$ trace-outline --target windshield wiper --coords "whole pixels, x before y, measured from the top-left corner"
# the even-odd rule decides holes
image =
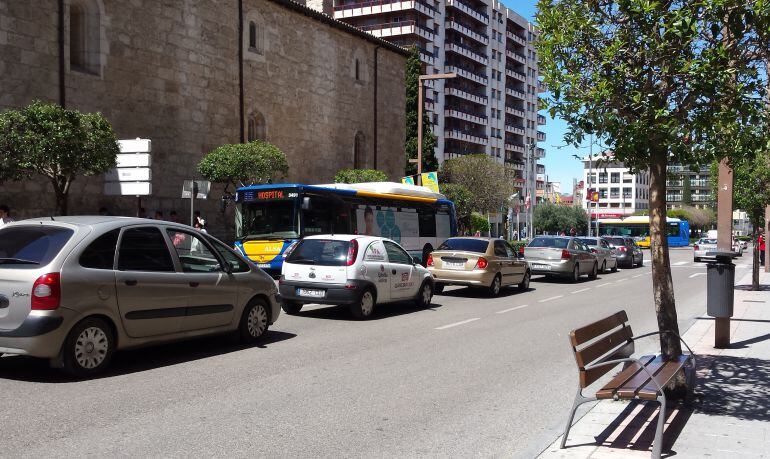
[[[29,260],[17,258],[0,258],[0,264],[31,264],[38,265],[41,263],[33,260]]]

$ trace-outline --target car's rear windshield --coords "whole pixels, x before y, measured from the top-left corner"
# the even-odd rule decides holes
[[[348,252],[350,247],[350,241],[313,239],[305,239],[299,243],[286,260],[288,263],[324,266],[343,266],[346,264]]]
[[[47,265],[54,259],[74,233],[72,229],[51,226],[33,225],[7,227],[0,229],[0,268],[21,268],[32,269]]]
[[[703,244],[712,244],[716,245],[717,244],[717,240],[715,239],[701,239],[700,243]]]
[[[532,247],[555,248],[563,249],[567,248],[570,239],[562,238],[554,238],[536,237],[529,243],[528,247]]]
[[[489,242],[484,240],[455,238],[450,238],[445,241],[439,246],[438,250],[466,251],[476,253],[486,253],[488,248]]]
[[[595,246],[599,245],[598,240],[594,238],[580,238],[581,241],[585,244],[589,246]]]
[[[625,245],[625,240],[622,238],[610,237],[612,238],[604,238],[611,244],[616,246],[620,246]]]

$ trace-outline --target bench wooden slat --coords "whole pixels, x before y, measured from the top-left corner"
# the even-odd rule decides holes
[[[629,399],[634,398],[639,390],[647,385],[648,383],[654,386],[650,381],[650,377],[647,371],[640,371],[633,377],[626,382],[622,387],[618,388],[616,392],[619,397]],[[655,376],[666,366],[666,362],[662,358],[662,356],[656,356],[654,360],[645,366],[650,373]]]
[[[668,383],[685,364],[690,356],[685,355],[681,355],[674,361],[670,361],[666,362],[664,367],[655,375],[655,379],[663,388]],[[658,392],[657,386],[652,381],[648,381],[646,385],[638,390],[637,395],[640,398],[650,400],[657,400]]]
[[[636,375],[639,371],[643,371],[641,366],[635,362],[628,366],[600,389],[597,391],[596,396],[599,399],[609,399],[613,398],[617,389],[624,386],[630,378]],[[646,365],[655,359],[655,355],[650,355],[648,356],[643,356],[639,358],[643,365]]]
[[[613,370],[617,366],[608,365],[586,370],[579,370],[581,387],[585,388],[592,384],[605,375]],[[615,352],[604,359],[601,360],[608,361],[621,358],[625,358],[633,354],[634,348],[632,343],[628,343],[628,344],[619,349]]]
[[[600,357],[606,354],[612,350],[621,346],[625,343],[627,344],[631,342],[630,339],[633,336],[630,327],[624,326],[619,329],[580,350],[575,352],[575,356],[578,366],[582,368],[588,365]]]
[[[623,310],[610,316],[600,320],[574,330],[570,334],[570,338],[573,348],[587,342],[623,324],[628,321],[627,313]]]

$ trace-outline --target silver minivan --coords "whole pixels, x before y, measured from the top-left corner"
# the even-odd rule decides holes
[[[77,376],[88,376],[99,372],[107,366],[115,350],[217,333],[237,332],[245,342],[259,339],[280,314],[280,304],[276,286],[269,276],[217,239],[184,225],[160,221],[120,217],[52,217],[17,222],[0,227],[0,354],[14,354],[51,359],[51,364]]]

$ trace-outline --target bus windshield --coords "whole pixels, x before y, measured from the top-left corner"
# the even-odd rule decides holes
[[[273,239],[295,238],[299,236],[297,212],[295,201],[289,200],[253,203],[244,203],[242,207],[242,219],[241,232],[238,236],[245,240],[254,239]]]

